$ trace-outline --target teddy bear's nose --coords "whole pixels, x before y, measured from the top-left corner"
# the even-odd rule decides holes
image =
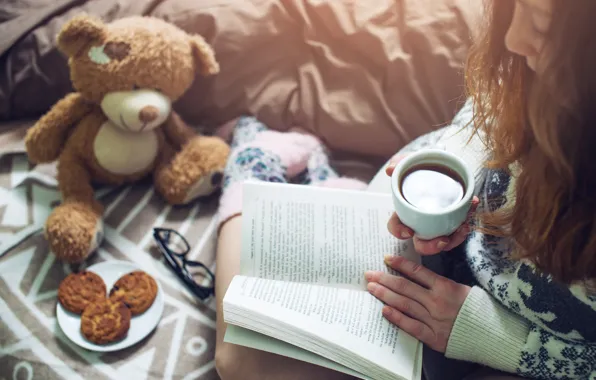
[[[144,123],[148,123],[153,121],[157,119],[159,115],[159,111],[156,107],[152,106],[145,106],[140,110],[139,115],[139,120]]]

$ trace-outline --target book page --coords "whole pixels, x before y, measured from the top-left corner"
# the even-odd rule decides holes
[[[383,259],[385,255],[402,255],[419,262],[419,257],[414,251],[411,241],[402,242],[388,232],[387,223],[393,211],[391,195],[385,194],[321,188],[309,186],[255,182],[246,182],[243,191],[243,217],[241,275],[295,282],[303,282],[364,289],[366,285],[363,276],[366,270],[388,271]]]
[[[365,371],[371,369],[365,363],[370,363],[391,373],[410,379],[414,373],[418,344],[417,340],[383,318],[381,312],[383,304],[366,291],[317,285],[295,282],[287,282],[240,276],[235,276],[224,298],[224,315],[226,322],[241,325],[244,321],[248,327],[269,322],[269,331],[261,332],[308,350],[308,340],[315,340],[336,348],[323,350],[326,357],[365,375],[371,375]],[[363,360],[358,361],[360,368],[352,363],[345,362],[345,358],[338,354],[337,347],[354,354]],[[284,332],[284,327],[300,331],[299,337]],[[248,323],[250,315],[260,317]]]
[[[248,329],[233,325],[227,325],[224,338],[224,342],[243,346],[280,355],[324,367],[356,377],[365,380],[371,379],[347,367],[321,356],[288,343]]]
[[[419,340],[417,347],[416,357],[416,361],[414,365],[412,379],[415,380],[421,380],[422,378],[422,374],[423,368],[422,370],[423,358],[423,345]]]
[[[371,378],[333,361],[322,356],[275,338],[241,327],[229,324],[226,328],[224,342],[243,346],[284,356],[305,362],[328,368],[333,370],[351,375],[351,376],[365,380],[372,380]],[[416,354],[416,360],[413,371],[412,380],[422,380],[422,363],[423,347],[421,343],[418,343]]]

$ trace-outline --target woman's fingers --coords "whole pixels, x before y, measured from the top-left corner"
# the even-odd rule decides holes
[[[394,170],[397,165],[402,159],[406,157],[406,154],[397,154],[391,158],[389,163],[385,170],[388,176],[392,176]]]
[[[474,196],[472,200],[471,211],[474,212],[475,212],[480,202],[478,197],[476,196]]]
[[[470,232],[470,228],[469,224],[464,224],[450,237],[449,242],[442,250],[443,251],[449,251],[457,247],[463,243],[466,239],[468,235]]]
[[[413,239],[415,249],[419,254],[424,255],[433,255],[437,254],[441,252],[451,243],[451,239],[448,237],[444,237],[431,240],[423,240],[415,236]]]
[[[449,251],[455,248],[460,245],[464,242],[471,231],[471,226],[470,224],[473,217],[479,204],[479,199],[475,195],[472,200],[472,204],[466,221],[455,233],[450,236],[450,241],[448,245],[442,249],[445,251]]]
[[[388,224],[388,229],[390,233],[394,236],[399,239],[406,240],[411,238],[414,234],[413,230],[406,226],[402,224],[398,217],[396,213],[393,213],[390,218]]]
[[[461,225],[457,231],[451,235],[430,240],[424,240],[414,236],[415,231],[401,223],[398,216],[394,213],[391,217],[388,224],[389,231],[395,236],[401,239],[407,239],[414,235],[413,241],[416,251],[422,255],[432,255],[437,254],[443,251],[448,251],[453,249],[461,244],[465,241],[471,230],[470,222],[479,204],[479,197],[473,196],[471,207],[468,213],[468,217],[465,223]]]
[[[395,293],[414,300],[424,306],[429,304],[430,298],[430,291],[422,286],[402,276],[396,276],[385,272],[375,271],[369,271],[365,273],[365,277],[368,283],[376,283],[385,287]]]
[[[406,276],[417,283],[429,289],[433,287],[438,277],[438,275],[424,266],[401,256],[385,256],[385,262],[389,267]]]
[[[384,303],[409,316],[418,320],[426,321],[430,315],[428,311],[419,303],[407,297],[397,294],[384,286],[370,281],[367,286],[369,292],[378,299]]]
[[[384,306],[382,311],[383,315],[387,320],[415,338],[426,344],[431,345],[436,339],[435,334],[429,326],[418,320],[409,317],[398,310],[389,306]]]

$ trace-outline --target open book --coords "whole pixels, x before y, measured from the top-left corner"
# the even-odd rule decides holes
[[[365,270],[388,270],[383,261],[385,254],[402,255],[416,261],[420,259],[409,242],[401,242],[389,234],[386,226],[393,209],[390,195],[367,192],[259,182],[246,182],[243,193],[242,251],[240,275],[235,276],[223,299],[224,319],[228,324],[225,341],[279,354],[333,369],[364,379],[421,379],[422,346],[420,342],[383,318],[381,311],[384,304],[366,292]]]

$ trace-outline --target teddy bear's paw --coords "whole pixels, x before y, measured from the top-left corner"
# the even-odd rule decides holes
[[[83,203],[75,202],[71,203],[66,203],[57,207],[52,213],[48,219],[45,226],[45,236],[49,243],[51,252],[55,254],[58,259],[72,264],[81,263],[97,249],[103,240],[104,235],[103,228],[103,222],[101,216],[96,213],[91,206]]]
[[[168,182],[162,181],[159,183],[155,183],[157,188],[167,202],[173,205],[186,205],[199,198],[211,195],[217,191],[221,186],[223,178],[223,170],[217,168],[216,170],[209,172],[193,181],[188,178],[179,178],[187,181],[177,181],[174,179]]]
[[[202,175],[197,174],[193,176],[175,176],[168,172],[164,171],[156,179],[155,186],[158,191],[169,204],[174,205],[185,205],[199,198],[211,195],[217,191],[221,186],[223,178],[223,169],[215,169]]]
[[[216,171],[209,173],[203,177],[199,178],[187,191],[186,195],[182,203],[187,204],[198,198],[211,195],[220,188],[222,183],[223,177],[223,172],[220,170],[216,170]]]
[[[211,195],[221,187],[223,178],[223,173],[229,153],[229,147],[221,138],[198,136],[189,140],[170,162],[159,169],[155,174],[155,187],[168,203],[175,205],[187,204],[198,198]]]

